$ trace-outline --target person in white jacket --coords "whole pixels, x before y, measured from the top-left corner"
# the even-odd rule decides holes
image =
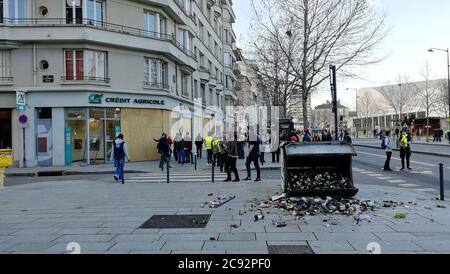
[[[124,138],[123,134],[119,134],[117,138],[114,141],[112,147],[111,157],[111,161],[115,163],[116,170],[115,171],[114,179],[117,181],[122,180],[122,185],[124,181],[124,179],[123,175],[124,171],[125,159],[129,159],[127,160],[130,161],[127,144],[124,140]]]
[[[385,133],[384,142],[386,148],[385,149],[387,157],[384,167],[384,171],[392,171],[392,169],[390,167],[390,162],[392,155],[392,149],[393,151],[392,142],[393,144],[390,134],[391,136],[391,132],[389,131],[388,131]]]

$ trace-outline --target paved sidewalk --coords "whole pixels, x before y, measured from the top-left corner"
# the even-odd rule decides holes
[[[106,164],[87,165],[85,164],[75,164],[71,166],[40,167],[32,168],[21,168],[13,167],[6,169],[6,177],[19,176],[38,176],[53,175],[59,176],[64,175],[102,174],[114,174],[114,166],[111,162]],[[145,162],[138,162],[126,163],[125,168],[125,173],[148,173],[159,172],[159,161],[149,161]],[[195,165],[191,164],[187,164],[181,165],[175,162],[172,156],[171,165],[173,167],[172,172],[195,172]],[[264,166],[260,163],[261,169],[276,169],[280,168],[280,164],[271,162],[271,153],[266,153]],[[212,167],[206,164],[206,159],[205,157],[197,161],[197,170],[202,171],[211,171]],[[240,171],[245,170],[245,160],[238,160],[237,167]],[[252,170],[254,167],[252,163]]]
[[[431,195],[398,188],[362,185],[358,198],[377,201],[394,200],[405,203],[398,208],[382,208],[374,213],[369,212],[371,223],[364,221],[358,225],[350,216],[308,216],[296,221],[292,216],[273,208],[262,209],[265,219],[255,222],[254,217],[257,208],[250,207],[251,198],[264,199],[281,190],[279,181],[265,181],[261,183],[188,183],[166,184],[161,183],[121,184],[98,181],[81,180],[55,183],[39,183],[8,188],[0,192],[0,253],[69,253],[66,249],[70,242],[80,243],[82,254],[104,253],[159,254],[177,253],[208,254],[241,254],[246,253],[267,254],[269,245],[291,246],[296,245],[309,245],[315,253],[368,253],[367,244],[374,242],[380,245],[382,253],[450,253],[450,202],[438,202]],[[205,228],[175,229],[140,229],[139,227],[154,214],[212,214]],[[202,208],[201,204],[222,195],[236,195],[236,199],[216,209]],[[276,227],[274,223],[281,220],[287,223],[287,227]],[[393,218],[397,213],[406,213],[406,219]]]

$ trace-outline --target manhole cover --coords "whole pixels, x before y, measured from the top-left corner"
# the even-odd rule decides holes
[[[268,246],[269,252],[269,254],[315,254],[313,250],[307,245],[287,245],[289,246],[283,245],[270,245]]]
[[[204,228],[207,224],[210,217],[209,213],[204,215],[154,215],[143,224],[139,228],[146,229],[152,229],[156,228],[159,229],[167,228],[171,229],[180,228]]]

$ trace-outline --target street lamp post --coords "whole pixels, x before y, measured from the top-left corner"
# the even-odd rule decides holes
[[[427,51],[432,52],[436,51],[434,50],[446,52],[447,54],[447,62],[448,84],[448,97],[449,115],[447,116],[450,116],[450,59],[449,48],[445,49],[447,50],[436,48],[432,48]],[[450,130],[450,121],[448,120],[448,130]],[[450,142],[450,135],[449,137],[449,144]],[[445,118],[449,119],[449,117],[447,117]]]
[[[358,89],[354,88],[348,88],[345,90],[349,91],[347,90],[354,90],[355,92],[355,105],[356,117],[356,121],[358,120],[358,107],[357,109],[358,103],[358,98],[360,98],[357,94]],[[360,137],[358,135],[358,123],[359,122],[355,122],[356,134],[356,138]]]

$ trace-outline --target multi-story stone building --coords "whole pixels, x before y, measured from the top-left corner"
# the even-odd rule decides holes
[[[108,161],[112,142],[118,133],[122,132],[128,142],[132,159],[136,161],[158,159],[156,144],[153,140],[165,132],[172,135],[179,133],[192,135],[205,134],[209,131],[220,131],[220,123],[224,118],[221,110],[234,104],[236,97],[234,90],[236,79],[235,35],[233,29],[235,18],[231,0],[14,0],[0,0],[0,109],[1,147],[13,147],[15,161],[28,166],[70,165],[75,162],[89,163]],[[24,111],[16,110],[16,94],[18,90],[26,92],[26,107]],[[23,127],[18,120],[22,114],[29,118]]]
[[[307,115],[309,123],[305,123],[303,116],[303,111],[302,96],[299,90],[293,90],[289,96],[288,101],[287,111],[289,115],[292,119],[294,126],[297,130],[301,130],[306,128],[310,128],[312,123],[312,115],[311,100],[311,96],[308,97],[307,108]]]
[[[334,114],[332,110],[332,102],[328,101],[326,103],[316,106],[313,112],[313,117],[314,119],[313,123],[315,128],[322,129],[330,129],[334,132],[335,124],[335,118]],[[338,101],[338,126],[342,129],[346,129],[349,125],[350,120],[349,117],[349,109]]]

